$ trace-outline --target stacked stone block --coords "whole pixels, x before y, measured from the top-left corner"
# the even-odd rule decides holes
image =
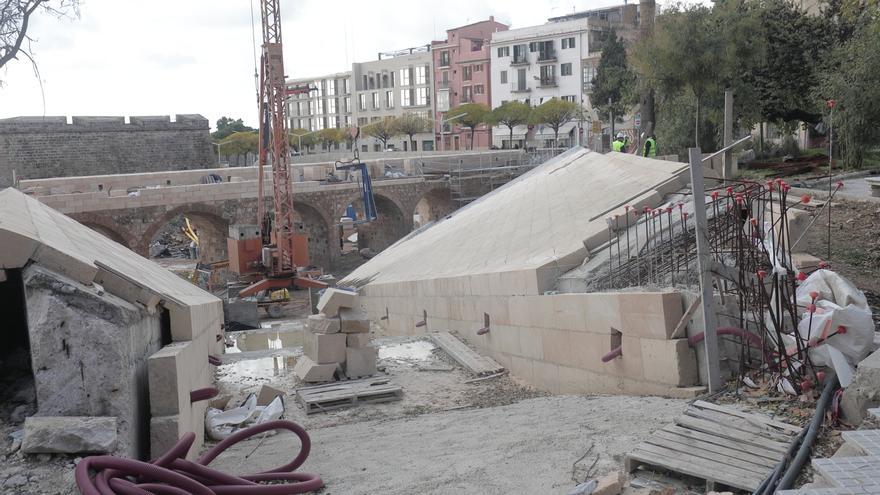
[[[338,378],[360,378],[375,374],[378,355],[377,349],[370,344],[370,322],[366,313],[358,304],[357,292],[331,288],[326,290],[320,299],[317,306],[320,313],[309,317],[304,339],[304,355],[298,362],[294,370],[301,381],[309,383],[333,381]]]

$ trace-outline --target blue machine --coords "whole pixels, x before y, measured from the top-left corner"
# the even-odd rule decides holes
[[[354,158],[349,161],[337,161],[335,165],[335,170],[359,170],[361,173],[361,186],[362,198],[364,206],[364,219],[360,220],[356,220],[354,209],[352,205],[349,205],[346,211],[346,215],[355,220],[355,224],[368,223],[374,221],[378,218],[378,214],[367,164],[360,161],[357,145],[357,139],[360,133],[360,128],[356,128],[354,135],[353,144]]]

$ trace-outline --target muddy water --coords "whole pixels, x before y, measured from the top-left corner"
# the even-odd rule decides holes
[[[385,345],[381,345],[378,351],[379,359],[386,359],[408,361],[423,361],[431,359],[432,352],[436,347],[432,342],[426,341],[414,341],[402,343]]]

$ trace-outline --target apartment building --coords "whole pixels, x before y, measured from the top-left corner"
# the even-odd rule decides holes
[[[397,117],[407,113],[413,113],[430,121],[434,107],[432,57],[430,45],[414,48],[410,48],[391,53],[380,53],[378,59],[373,61],[353,64],[351,73],[353,88],[352,112],[355,124],[361,128],[387,117]],[[434,134],[429,125],[425,132],[415,135],[411,144],[407,136],[396,136],[388,142],[388,146],[395,149],[417,151],[430,151],[434,149]],[[361,138],[360,144],[362,151],[381,151],[381,144],[376,138]]]
[[[492,107],[490,75],[491,71],[490,43],[493,33],[507,30],[509,26],[495,21],[491,15],[488,20],[474,23],[447,30],[446,40],[432,42],[434,73],[434,91],[436,98],[434,121],[438,149],[460,149],[470,146],[470,131],[452,122],[444,122],[444,115],[451,109],[465,103],[477,103]],[[488,148],[491,144],[491,133],[488,126],[481,126],[474,133],[473,148]]]
[[[603,118],[594,110],[589,97],[592,83],[601,53],[601,44],[612,28],[625,40],[635,40],[639,34],[638,4],[624,5],[587,11],[549,19],[546,24],[494,33],[491,42],[491,80],[492,108],[496,107],[507,101],[517,100],[536,106],[551,98],[560,98],[578,103],[584,110],[584,119],[567,123],[560,129],[558,146],[568,147],[584,142],[587,132],[585,128],[591,121],[599,121]],[[493,144],[499,148],[522,147],[553,147],[554,131],[546,126],[520,126],[514,130],[512,143],[507,127],[496,127],[493,131]]]
[[[288,89],[309,87],[312,90],[297,94],[292,94],[287,100],[287,107],[288,125],[291,130],[302,129],[312,132],[316,132],[326,128],[348,128],[354,124],[354,117],[352,111],[352,72],[340,72],[319,77],[309,78],[291,79],[287,81]]]

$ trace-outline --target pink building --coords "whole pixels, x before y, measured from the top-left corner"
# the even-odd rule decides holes
[[[449,110],[466,103],[481,103],[491,108],[490,81],[490,42],[493,32],[509,30],[507,25],[497,22],[490,16],[489,20],[475,23],[447,30],[447,39],[442,41],[433,41],[431,48],[433,54],[434,78],[436,100],[434,120],[435,124],[437,150],[454,150],[471,148],[470,129],[464,129],[452,122],[441,124]],[[473,148],[488,148],[491,144],[491,131],[488,126],[479,126],[474,136]]]

